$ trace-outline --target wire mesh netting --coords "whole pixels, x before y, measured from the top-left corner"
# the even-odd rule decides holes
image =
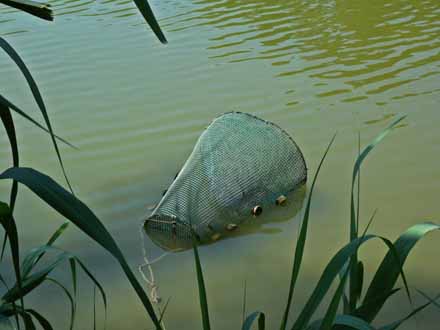
[[[304,158],[298,146],[286,132],[276,125],[249,114],[237,112],[230,112],[217,117],[200,136],[191,154],[159,203],[144,223],[144,230],[155,243],[164,249],[174,251],[184,250],[192,247],[192,230],[201,244],[212,242],[252,217],[258,216],[266,207],[283,203],[284,196],[297,188],[307,180],[307,170]]]

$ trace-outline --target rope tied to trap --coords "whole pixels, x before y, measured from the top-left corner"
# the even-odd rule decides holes
[[[199,137],[190,155],[154,210],[143,222],[141,232],[146,233],[155,244],[166,251],[173,252],[186,250],[192,248],[194,235],[199,244],[208,244],[226,236],[247,221],[260,216],[265,209],[273,206],[284,205],[288,194],[304,184],[307,178],[307,167],[301,151],[295,142],[285,131],[275,124],[246,113],[230,112],[215,118]],[[149,278],[141,271],[150,288],[153,300],[160,301],[150,263],[144,251],[145,266],[149,271]]]

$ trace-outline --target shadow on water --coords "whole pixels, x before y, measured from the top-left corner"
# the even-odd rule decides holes
[[[288,194],[286,202],[281,206],[274,206],[269,208],[265,208],[262,214],[257,217],[250,216],[242,222],[232,231],[224,231],[215,238],[201,245],[211,245],[223,240],[239,238],[245,236],[253,235],[257,234],[262,235],[270,235],[279,234],[283,232],[282,228],[275,226],[278,224],[293,220],[301,212],[304,202],[308,185],[304,184],[296,190]],[[192,247],[188,246],[189,247],[174,252],[180,252],[189,250]],[[150,241],[152,240],[147,235],[143,235],[143,239]],[[225,224],[228,224],[228,219],[225,219]]]
[[[293,220],[299,214],[303,207],[307,189],[305,184],[297,190],[289,194],[285,205],[279,207],[275,207],[265,210],[262,215],[256,218],[250,218],[236,229],[228,235],[221,238],[222,239],[236,238],[242,236],[258,234],[262,234],[269,235],[281,233],[282,229],[272,225]]]

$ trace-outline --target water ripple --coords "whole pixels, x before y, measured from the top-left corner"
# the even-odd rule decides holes
[[[210,58],[235,63],[260,60],[266,61],[276,68],[276,76],[281,77],[299,76],[300,79],[312,79],[323,81],[337,80],[345,87],[317,92],[316,97],[328,97],[343,93],[356,94],[352,99],[364,99],[373,94],[386,92],[428,77],[434,63],[438,63],[440,56],[440,2],[434,0],[420,2],[398,1],[374,1],[366,3],[362,1],[285,1],[281,3],[273,0],[257,1],[215,0],[194,1],[194,8],[163,21],[169,31],[184,31],[207,26],[216,29],[208,47]]]

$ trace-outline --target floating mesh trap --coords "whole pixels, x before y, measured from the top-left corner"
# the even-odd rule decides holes
[[[143,228],[152,240],[163,249],[174,251],[184,250],[192,247],[191,226],[201,244],[209,243],[235,229],[245,221],[256,217],[269,207],[283,204],[288,193],[294,190],[306,181],[307,175],[306,165],[300,149],[286,132],[276,125],[245,113],[231,112],[222,115],[214,120],[200,136],[190,156],[150,216],[145,220]]]

